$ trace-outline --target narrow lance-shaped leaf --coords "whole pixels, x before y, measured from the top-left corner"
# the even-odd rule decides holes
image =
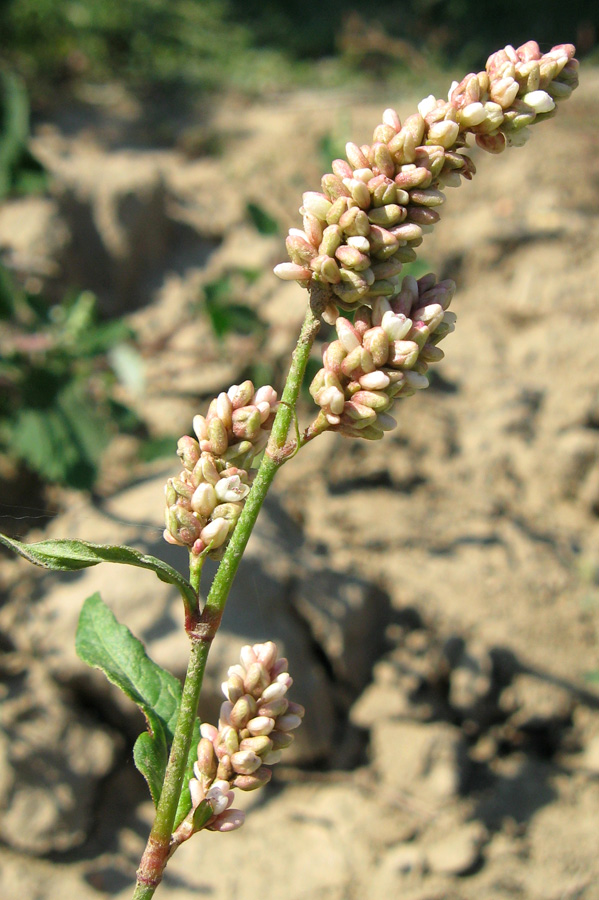
[[[179,711],[182,689],[178,679],[149,658],[142,643],[126,627],[118,622],[97,592],[85,601],[80,615],[76,638],[76,652],[86,664],[101,669],[109,680],[118,687],[139,706],[147,719],[149,731],[139,736],[134,749],[135,764],[147,780],[153,800],[157,804],[162,787],[169,752]]]
[[[197,607],[197,596],[191,584],[173,568],[160,559],[126,546],[97,544],[78,540],[59,539],[43,541],[31,544],[24,543],[0,534],[0,542],[34,564],[48,569],[62,571],[74,571],[93,566],[103,562],[108,562],[144,568],[154,571],[158,578],[166,583],[175,585],[180,591],[186,608],[192,611]]]

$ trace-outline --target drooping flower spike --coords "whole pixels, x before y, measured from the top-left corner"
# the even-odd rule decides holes
[[[473,135],[479,147],[496,154],[511,146],[522,146],[530,135],[529,126],[554,115],[556,103],[569,96],[578,83],[578,66],[573,45],[562,43],[543,55],[533,40],[516,49],[509,45],[488,58],[485,70],[452,84],[446,101],[430,96],[420,103],[417,111],[402,123],[394,109],[387,109],[374,132],[372,145],[346,144],[346,159],[337,159],[321,181],[322,192],[305,192],[300,212],[303,217],[303,229],[291,228],[286,243],[291,262],[278,264],[274,271],[283,280],[296,280],[308,289],[325,284],[331,296],[322,316],[332,324],[340,308],[353,309],[360,304],[372,305],[376,298],[397,295],[402,264],[415,260],[415,249],[440,218],[439,209],[446,200],[441,188],[459,186],[462,178],[471,179],[476,169],[466,152],[468,135]]]
[[[201,739],[198,745],[194,774],[189,785],[192,802],[191,820],[201,803],[208,804],[208,818],[203,826],[209,830],[225,832],[239,828],[244,822],[244,812],[231,808],[235,788],[244,791],[254,790],[268,783],[272,774],[271,766],[280,760],[282,753],[294,740],[293,732],[301,723],[305,709],[285,696],[293,681],[288,672],[288,659],[278,657],[276,643],[267,642],[242,647],[239,664],[229,668],[227,680],[221,685],[226,698],[221,707],[218,727],[205,723],[201,727]]]
[[[309,389],[321,412],[306,433],[310,438],[325,430],[337,431],[348,437],[361,437],[373,440],[382,438],[384,433],[395,427],[396,422],[389,413],[396,398],[411,396],[418,390],[428,387],[427,371],[430,364],[441,360],[444,355],[437,343],[454,330],[455,315],[447,311],[455,290],[455,285],[450,279],[437,283],[434,275],[430,274],[418,280],[410,276],[405,277],[400,291],[393,298],[375,298],[372,308],[360,305],[355,314],[353,323],[340,315],[335,322],[338,339],[323,348],[323,368],[318,371]]]
[[[211,403],[206,417],[200,415],[194,416],[193,425],[197,440],[187,435],[179,439],[177,452],[184,466],[178,477],[169,479],[165,488],[166,502],[164,538],[167,542],[188,547],[196,556],[207,551],[213,559],[221,557],[248,495],[252,479],[251,465],[266,445],[278,404],[276,391],[268,385],[256,390],[249,380],[220,394]]]

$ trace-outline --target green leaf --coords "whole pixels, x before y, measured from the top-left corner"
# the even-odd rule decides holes
[[[159,666],[147,656],[144,646],[124,625],[119,624],[112,612],[97,593],[86,599],[80,615],[76,638],[76,650],[79,657],[87,664],[101,669],[109,680],[118,687],[139,706],[146,718],[149,730],[138,738],[134,750],[135,764],[147,780],[154,803],[158,802],[164,778],[170,745],[172,741],[180,706],[182,690],[181,685],[176,677]]]
[[[163,730],[160,725],[154,733],[144,732],[139,735],[134,745],[133,752],[134,763],[136,767],[146,780],[154,805],[158,805],[161,793],[168,760],[168,750]]]
[[[122,564],[149,569],[155,572],[158,578],[165,583],[175,585],[179,590],[187,608],[196,609],[197,597],[192,585],[178,572],[162,560],[126,546],[98,544],[77,540],[60,539],[43,541],[31,544],[26,544],[4,535],[0,534],[0,542],[34,564],[48,569],[60,571],[74,571],[93,566],[103,562]]]
[[[27,381],[23,386],[23,408],[18,410],[11,424],[11,452],[45,479],[84,489],[91,489],[96,479],[102,453],[111,436],[103,411],[90,401],[90,394],[85,382],[79,379],[66,381],[49,370],[31,370],[27,374]]]
[[[220,278],[204,285],[204,305],[216,337],[220,340],[231,332],[248,335],[259,332],[265,328],[264,324],[256,312],[245,304],[233,302],[230,298],[233,292],[233,285],[229,275],[225,275]]]
[[[6,196],[10,191],[13,185],[13,177],[25,149],[29,136],[29,106],[25,86],[21,79],[13,73],[3,70],[0,74],[0,111],[2,118],[0,132],[0,197]]]
[[[246,211],[252,223],[256,229],[261,235],[270,236],[279,234],[279,226],[275,219],[260,206],[252,202],[246,203]]]
[[[171,457],[174,453],[177,446],[178,436],[174,435],[169,435],[144,439],[139,449],[139,457],[143,462],[148,462],[165,457]]]

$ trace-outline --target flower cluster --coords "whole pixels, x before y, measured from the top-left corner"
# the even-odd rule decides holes
[[[289,662],[284,658],[278,658],[276,645],[272,642],[243,647],[240,655],[241,663],[228,669],[228,679],[222,686],[226,699],[221,708],[218,728],[209,724],[202,724],[193,778],[189,784],[192,801],[192,814],[205,801],[211,806],[212,814],[205,826],[210,830],[223,832],[236,829],[244,823],[244,812],[231,808],[234,787],[247,792],[256,789],[269,782],[272,773],[270,767],[279,761],[283,750],[291,744],[294,738],[290,732],[300,726],[304,711],[303,707],[288,700],[286,694],[293,681],[287,670]]]
[[[206,551],[214,558],[220,558],[241,511],[251,485],[250,468],[255,458],[265,448],[277,408],[277,394],[271,386],[264,386],[255,391],[252,382],[248,380],[222,393],[211,402],[206,416],[194,416],[193,425],[197,440],[187,435],[179,440],[177,452],[185,468],[177,477],[169,479],[166,485],[166,527],[163,537],[170,543],[186,546],[197,556]]]
[[[529,136],[528,126],[554,114],[556,102],[569,96],[578,82],[574,45],[562,44],[542,55],[536,42],[530,41],[515,50],[511,45],[491,55],[483,72],[468,75],[450,88],[447,102],[430,96],[419,104],[418,111],[402,123],[394,109],[385,110],[382,123],[375,128],[372,145],[346,144],[346,159],[337,159],[332,163],[333,172],[322,177],[322,192],[308,192],[303,195],[303,230],[291,228],[286,243],[291,262],[277,265],[274,271],[283,280],[296,280],[308,288],[317,283],[328,285],[335,296],[323,316],[332,323],[339,307],[349,309],[360,303],[372,303],[376,297],[395,295],[402,264],[413,261],[422,238],[440,218],[438,209],[446,199],[440,188],[459,185],[462,177],[470,180],[476,169],[464,150],[468,134],[474,134],[477,145],[490,152],[499,153],[508,145],[521,146]]]
[[[428,387],[426,372],[430,363],[439,361],[445,355],[437,345],[447,334],[454,330],[455,315],[447,311],[455,290],[455,285],[450,279],[436,283],[435,275],[429,274],[416,281],[412,276],[406,276],[398,293],[392,298],[376,298],[371,308],[363,305],[356,310],[353,323],[340,315],[335,322],[338,339],[323,348],[323,366],[313,379],[309,390],[322,411],[307,431],[313,435],[327,429],[337,431],[347,436],[379,439],[397,424],[388,412],[395,398],[410,396],[417,390]]]

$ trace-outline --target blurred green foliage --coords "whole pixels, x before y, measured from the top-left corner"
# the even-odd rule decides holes
[[[595,41],[599,17],[599,8],[585,0],[573,0],[566,4],[557,0],[529,0],[525,5],[517,0],[488,0],[482,3],[471,0],[385,0],[354,2],[350,0],[322,0],[316,5],[301,0],[231,0],[231,10],[236,21],[250,29],[257,46],[284,48],[294,58],[320,58],[341,52],[369,65],[368,57],[397,53],[403,63],[409,63],[409,52],[402,61],[402,40],[405,44],[404,50],[412,49],[434,56],[439,63],[483,64],[490,51],[509,43],[517,45],[533,38],[546,48],[556,43],[575,42],[586,30],[588,43]]]
[[[254,279],[254,270],[233,269],[214,280],[205,284],[203,288],[203,296],[200,306],[207,316],[216,338],[221,341],[229,334],[233,333],[245,335],[255,334],[262,336],[266,329],[266,325],[253,309],[243,302],[243,286]]]
[[[251,30],[229,18],[228,4],[222,0],[65,0],[5,0],[0,6],[0,51],[6,60],[34,84],[56,85],[78,76],[94,81],[107,80],[122,80],[133,87],[170,85],[216,89],[235,80],[237,67],[251,62],[252,50]]]
[[[18,287],[5,268],[0,267],[0,452],[10,459],[18,461],[45,481],[83,489],[91,489],[97,478],[102,454],[112,436],[119,430],[128,431],[137,429],[140,423],[132,411],[115,397],[116,374],[110,355],[132,338],[132,333],[121,319],[103,323],[97,322],[94,295],[85,291],[54,306]]]
[[[258,233],[264,236],[275,236],[280,233],[280,229],[276,220],[261,206],[253,202],[246,203],[246,211],[250,222],[254,226]]]
[[[482,3],[471,0],[380,0],[376,1],[325,0],[313,5],[300,0],[144,0],[4,0],[0,5],[0,54],[40,92],[79,77],[92,81],[119,80],[136,89],[163,86],[218,91],[231,85],[252,90],[267,82],[275,87],[300,75],[297,63],[338,56],[348,66],[373,72],[383,79],[398,65],[407,71],[429,61],[464,66],[480,65],[491,50],[508,42],[517,44],[534,37],[545,48],[557,42],[581,40],[583,53],[594,47],[599,19],[599,9],[585,0],[572,0],[567,5],[555,0],[531,0],[526,4],[511,0]]]
[[[0,200],[11,194],[33,193],[46,188],[47,178],[42,166],[32,154],[29,148],[30,133],[29,124],[29,103],[26,88],[21,79],[12,72],[0,71]]]

